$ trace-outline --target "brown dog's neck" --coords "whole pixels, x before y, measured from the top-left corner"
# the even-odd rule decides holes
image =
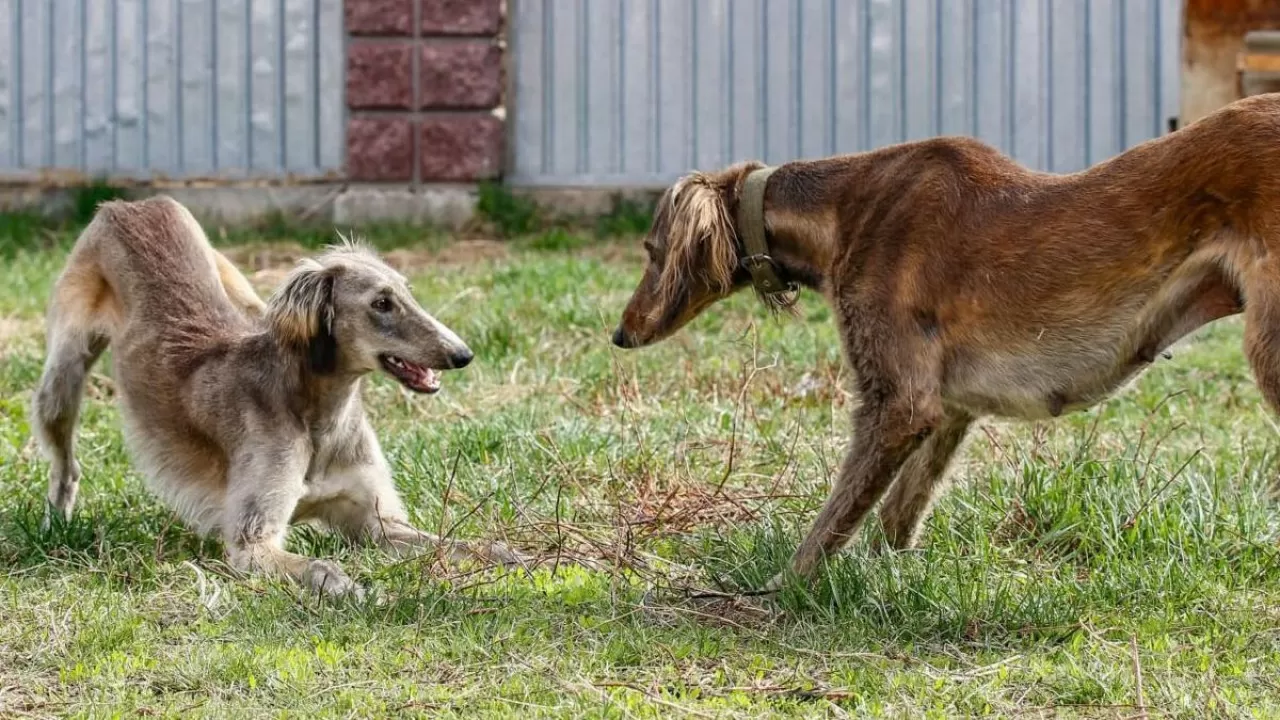
[[[838,214],[835,199],[839,194],[834,184],[839,176],[824,167],[826,161],[788,163],[779,167],[769,179],[764,196],[764,210],[769,250],[784,279],[820,291],[826,282],[826,275],[835,253]]]

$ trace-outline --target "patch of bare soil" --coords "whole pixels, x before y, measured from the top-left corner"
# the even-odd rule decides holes
[[[255,272],[249,275],[250,282],[259,293],[269,293],[280,285],[288,274],[290,270],[286,267],[275,267],[263,269]]]
[[[291,268],[298,260],[314,254],[301,246],[291,243],[274,243],[270,244],[221,248],[221,252],[234,264],[243,271],[250,273],[272,268]]]
[[[0,317],[0,344],[16,339],[24,339],[41,333],[43,329],[43,324],[39,319],[8,317]]]
[[[28,348],[36,346],[40,343],[44,331],[41,319],[8,317],[0,317],[0,357],[6,356],[18,348]]]
[[[393,250],[383,254],[383,258],[393,267],[402,272],[433,265],[453,265],[503,259],[509,256],[508,244],[500,241],[484,239],[459,240],[435,251],[404,249]]]
[[[619,263],[634,264],[638,267],[646,259],[642,243],[638,239],[633,242],[616,241],[590,245],[575,252],[582,257],[597,259],[605,263]]]

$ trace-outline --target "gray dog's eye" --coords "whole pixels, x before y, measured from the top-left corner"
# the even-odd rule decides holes
[[[372,307],[375,311],[383,313],[390,312],[393,307],[391,300],[385,297],[377,297],[372,303]]]

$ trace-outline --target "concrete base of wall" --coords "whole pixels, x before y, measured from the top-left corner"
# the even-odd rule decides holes
[[[346,189],[335,198],[332,217],[334,224],[352,226],[380,222],[405,222],[458,230],[470,224],[474,219],[477,196],[475,188],[470,186],[445,186],[396,189],[380,187],[352,187]]]
[[[142,198],[160,194],[167,194],[187,206],[201,221],[216,224],[241,225],[278,215],[304,220],[327,221],[333,217],[335,201],[346,189],[341,185],[247,186],[136,186],[124,188],[125,196],[132,198]],[[72,210],[77,189],[73,187],[40,187],[13,185],[0,187],[0,211],[7,212],[23,211],[34,212],[53,218],[63,216]]]
[[[457,231],[474,223],[477,193],[474,185],[435,185],[414,187],[377,185],[316,184],[289,186],[254,185],[234,186],[141,186],[126,189],[127,196],[138,198],[165,193],[187,206],[204,223],[216,225],[243,225],[280,215],[303,222],[331,223],[345,228],[384,222],[406,222]],[[640,201],[652,199],[657,191],[629,189],[540,188],[536,189],[512,189],[513,194],[529,198],[553,215],[592,217],[608,213],[618,197]],[[0,211],[34,211],[52,217],[64,215],[73,208],[75,189],[12,185],[0,187]]]

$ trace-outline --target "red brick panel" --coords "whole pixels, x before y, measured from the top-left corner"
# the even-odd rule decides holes
[[[495,43],[485,40],[432,43],[421,47],[420,80],[420,106],[425,109],[444,109],[491,108],[497,105],[501,98],[502,68],[502,51]]]
[[[504,132],[502,120],[489,114],[471,114],[467,115],[430,115],[423,118],[420,133],[421,171],[420,180],[425,181],[477,181],[495,178],[500,175]]]
[[[346,96],[349,107],[359,109],[411,109],[413,104],[412,61],[413,44],[408,42],[388,44],[352,42],[348,48],[346,88]]]
[[[413,5],[416,0],[345,0],[344,6],[346,29],[350,35],[385,35],[408,36],[413,34]]]
[[[355,182],[392,183],[473,182],[501,177],[505,135],[503,119],[487,111],[500,106],[503,99],[503,50],[495,38],[502,25],[502,0],[344,0],[347,41],[346,97],[351,116],[347,124],[346,177]]]
[[[353,118],[348,121],[347,134],[347,175],[350,180],[391,182],[412,180],[413,172],[413,133],[411,121],[406,118]]]
[[[422,0],[421,9],[421,30],[424,35],[492,35],[498,32],[501,21],[501,0]]]

